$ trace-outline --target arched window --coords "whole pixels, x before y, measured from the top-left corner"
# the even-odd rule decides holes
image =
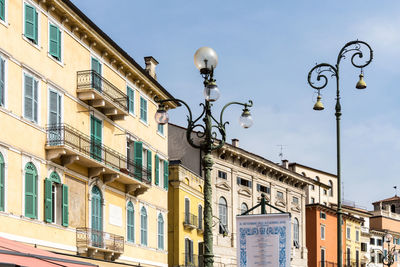
[[[134,207],[131,201],[129,201],[127,205],[127,241],[131,242],[135,242],[135,238],[134,221],[135,218],[134,213]]]
[[[69,205],[64,198],[59,197],[59,194],[63,194],[62,190],[66,190],[62,184],[61,186],[61,181],[60,177],[57,172],[53,171],[48,178],[45,179],[45,193],[44,191],[45,199],[45,211],[44,209],[45,217],[45,221],[52,223],[60,223],[62,218],[61,217],[68,216],[68,210],[65,211],[63,204]],[[63,225],[68,226],[68,218],[63,218]]]
[[[92,187],[91,195],[92,193],[91,202],[91,218],[92,238],[92,242],[93,246],[98,247],[103,247],[103,209],[102,211],[103,199],[102,194],[100,190],[97,186]]]
[[[294,244],[293,245],[297,248],[299,248],[299,222],[297,218],[294,218],[293,229],[293,240]]]
[[[242,214],[248,210],[248,207],[246,203],[242,203],[241,206],[241,214]]]
[[[27,217],[36,219],[37,217],[37,183],[38,177],[37,170],[33,163],[30,162],[26,164],[25,169],[25,216]]]
[[[147,246],[147,211],[145,207],[142,207],[141,210],[141,244],[145,246]]]
[[[219,216],[220,222],[219,233],[222,234],[226,233],[227,227],[227,203],[225,199],[226,198],[221,197],[219,200]]]
[[[4,211],[5,207],[5,162],[2,154],[0,152],[0,211]]]
[[[332,196],[333,196],[333,183],[330,179],[329,181],[330,188],[329,191],[329,195]]]
[[[198,229],[203,229],[203,209],[202,205],[198,205]]]
[[[162,214],[160,213],[158,217],[158,249],[164,250],[164,220]]]

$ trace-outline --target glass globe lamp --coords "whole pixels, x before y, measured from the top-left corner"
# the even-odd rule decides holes
[[[253,124],[253,120],[249,110],[246,108],[245,108],[239,119],[240,126],[246,129],[251,127]]]
[[[156,113],[155,116],[155,121],[159,124],[163,125],[169,122],[169,116],[164,106],[159,106],[159,108]]]
[[[211,82],[205,86],[204,91],[204,96],[207,101],[213,102],[219,99],[220,95],[220,92],[218,87],[215,82],[216,81],[213,81]]]
[[[389,243],[392,241],[393,237],[392,235],[388,233],[388,234],[385,235],[385,240],[388,244]]]
[[[196,52],[194,56],[194,63],[197,69],[199,69],[201,73],[210,73],[212,69],[215,69],[218,63],[218,56],[216,52],[212,48],[208,47],[200,47]]]

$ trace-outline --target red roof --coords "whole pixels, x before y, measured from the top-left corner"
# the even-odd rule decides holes
[[[85,262],[82,262],[70,259],[70,258],[40,249],[15,241],[0,237],[0,263],[14,264],[20,266],[39,266],[43,267],[52,266],[80,267],[97,266],[93,264]]]
[[[395,196],[382,200],[374,202],[373,203],[373,204],[381,202],[387,202],[391,201],[400,200],[400,197],[396,195]]]

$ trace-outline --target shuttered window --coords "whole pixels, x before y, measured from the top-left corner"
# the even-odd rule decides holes
[[[162,124],[158,124],[158,132],[163,135],[164,135],[164,125]]]
[[[0,58],[0,106],[4,106],[5,102],[5,61],[1,56]]]
[[[31,76],[27,74],[24,74],[24,117],[29,120],[36,123],[38,122],[38,81]]]
[[[164,250],[164,220],[162,214],[160,213],[158,217],[158,249]]]
[[[0,0],[0,20],[6,21],[5,20],[5,0]]]
[[[32,41],[34,44],[38,44],[38,13],[34,7],[30,5],[26,4],[25,5],[25,17],[24,19],[25,31],[24,33],[25,37]]]
[[[147,246],[147,212],[145,207],[142,207],[141,212],[141,243],[142,245]]]
[[[142,142],[135,142],[134,145],[134,149],[135,165],[135,169],[134,174],[135,178],[139,179],[140,180],[142,179],[142,175],[143,157],[143,146]]]
[[[147,174],[147,179],[150,183],[152,180],[152,152],[149,150],[147,150],[147,169],[148,175]]]
[[[127,87],[128,104],[129,113],[133,114],[135,113],[134,110],[134,90],[128,86]]]
[[[2,154],[0,152],[0,211],[4,211],[5,209],[5,162]]]
[[[50,24],[49,27],[49,54],[53,57],[59,61],[61,61],[61,33],[60,29],[56,26],[52,24]]]
[[[103,160],[102,159],[102,121],[93,116],[91,116],[91,157],[99,161]]]
[[[164,161],[164,167],[163,165],[164,169],[164,189],[168,190],[168,173],[169,175],[168,168],[168,161]]]
[[[133,205],[131,201],[129,201],[127,207],[127,240],[130,242],[135,242],[134,227],[134,209]]]
[[[36,219],[37,217],[37,184],[38,176],[36,168],[33,164],[34,163],[27,163],[25,167],[25,216],[27,217]]]
[[[155,185],[159,185],[160,167],[159,169],[160,165],[159,167],[160,164],[158,155],[155,155]]]
[[[140,119],[145,122],[147,123],[147,100],[142,97],[140,97]]]

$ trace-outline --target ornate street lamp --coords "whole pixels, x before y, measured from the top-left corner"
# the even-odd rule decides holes
[[[375,253],[375,251],[379,251],[383,255],[382,262],[383,264],[389,267],[394,264],[395,260],[399,254],[400,250],[396,250],[396,246],[393,246],[391,249],[391,241],[393,240],[393,236],[389,233],[387,233],[384,237],[384,243],[385,241],[388,245],[388,249],[386,255],[385,254],[382,250],[378,249],[373,250],[372,248],[371,253]]]
[[[244,107],[241,115],[239,119],[240,125],[244,128],[248,128],[252,126],[253,122],[249,109],[254,104],[250,99],[248,103],[232,102],[225,105],[222,109],[219,118],[213,116],[211,112],[212,102],[218,100],[220,93],[214,77],[214,71],[218,62],[218,57],[216,53],[212,48],[206,47],[202,47],[196,51],[194,58],[194,62],[204,80],[204,92],[205,102],[200,104],[203,109],[199,117],[193,119],[191,110],[185,102],[179,99],[169,99],[161,100],[156,97],[154,100],[160,105],[155,115],[156,123],[163,124],[168,123],[169,118],[164,104],[170,101],[182,103],[187,108],[188,112],[187,118],[188,122],[186,133],[187,140],[192,147],[199,149],[204,153],[202,159],[203,170],[205,175],[204,192],[204,242],[205,246],[204,255],[204,267],[212,267],[214,262],[213,247],[213,236],[212,229],[213,225],[211,173],[213,162],[211,152],[222,147],[225,143],[226,137],[225,125],[229,123],[223,119],[224,112],[229,105],[240,105]],[[194,135],[200,139],[199,143],[195,143],[192,137]],[[198,121],[202,118],[204,125]],[[221,137],[217,139],[217,131]]]
[[[361,69],[360,79],[356,85],[357,89],[366,89],[366,84],[363,78],[363,68],[370,64],[373,58],[373,52],[370,46],[365,42],[357,40],[346,43],[340,51],[337,58],[337,62],[335,66],[325,63],[318,64],[311,69],[308,75],[308,82],[310,86],[318,91],[317,101],[312,109],[317,110],[323,110],[324,108],[321,99],[320,90],[326,87],[328,83],[327,73],[328,75],[336,77],[336,107],[335,105],[337,151],[337,227],[337,251],[338,267],[342,267],[342,230],[341,226],[342,222],[341,187],[341,178],[340,155],[340,121],[342,113],[341,112],[339,82],[339,66],[342,59],[345,59],[348,53],[352,54],[351,58],[351,62],[354,67]],[[361,59],[364,57],[363,49],[367,49],[367,57],[364,63],[358,64],[355,62],[356,58]],[[317,76],[313,75],[314,72]],[[312,79],[316,79],[316,81]]]

